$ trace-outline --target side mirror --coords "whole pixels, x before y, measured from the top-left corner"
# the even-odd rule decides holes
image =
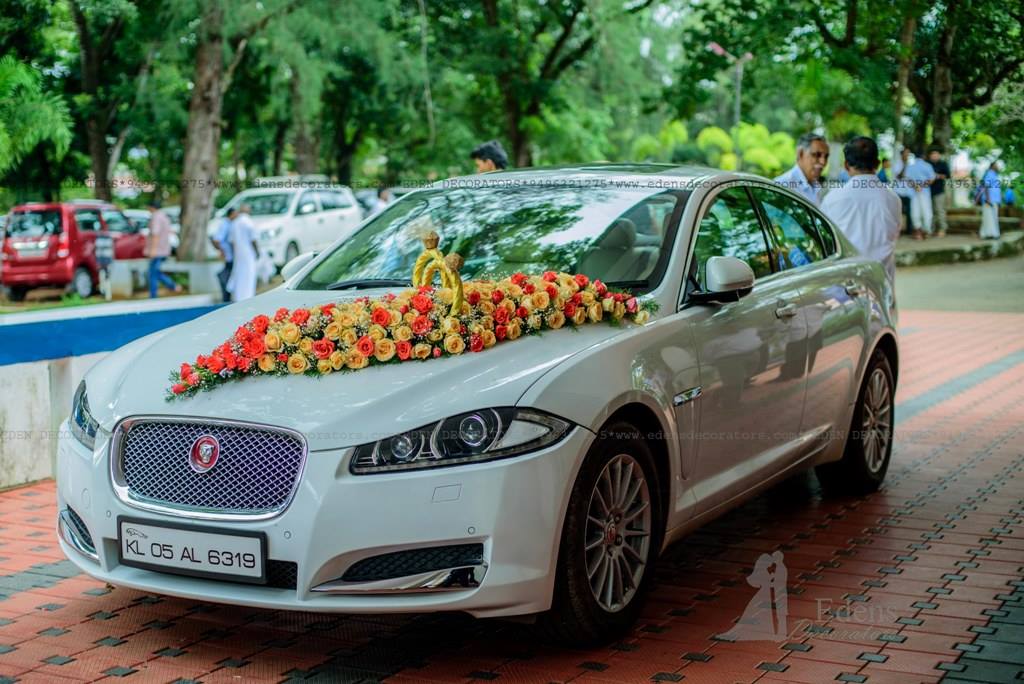
[[[716,256],[709,258],[706,264],[706,290],[691,293],[690,299],[697,302],[734,301],[750,292],[754,284],[755,276],[750,266],[744,261],[732,256]]]
[[[304,215],[314,213],[316,209],[316,205],[310,201],[309,203],[305,203],[300,206],[298,211],[298,215]]]
[[[316,256],[316,252],[306,252],[297,256],[284,265],[281,270],[281,274],[284,280],[288,280],[300,271]]]

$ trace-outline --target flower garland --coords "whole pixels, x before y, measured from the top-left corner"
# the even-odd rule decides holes
[[[656,302],[640,300],[628,292],[610,290],[599,280],[590,280],[588,276],[549,271],[538,277],[519,273],[499,281],[480,280],[463,282],[464,298],[457,314],[450,311],[455,298],[454,288],[425,285],[377,298],[361,297],[347,302],[329,303],[315,308],[279,309],[272,317],[258,315],[238,328],[232,338],[171,374],[167,400],[189,396],[247,376],[303,374],[317,377],[382,364],[421,360],[479,352],[526,334],[605,321],[615,324],[625,320],[642,325],[656,309]]]

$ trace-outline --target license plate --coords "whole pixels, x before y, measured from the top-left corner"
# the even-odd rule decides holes
[[[265,583],[265,542],[262,533],[214,530],[190,525],[172,526],[158,525],[119,518],[119,549],[121,562],[126,565],[164,572],[255,583]]]

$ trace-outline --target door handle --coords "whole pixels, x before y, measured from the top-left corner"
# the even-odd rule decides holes
[[[794,303],[786,303],[780,305],[775,311],[776,317],[782,319],[791,318],[797,315],[798,311],[798,306]]]
[[[862,285],[854,281],[848,281],[845,286],[845,291],[850,295],[854,297],[859,296],[864,293],[864,289]]]

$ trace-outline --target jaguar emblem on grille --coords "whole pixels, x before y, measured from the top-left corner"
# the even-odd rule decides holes
[[[216,465],[220,452],[220,445],[217,439],[211,435],[203,435],[196,439],[190,450],[189,461],[191,468],[198,473],[204,473],[209,471]]]

